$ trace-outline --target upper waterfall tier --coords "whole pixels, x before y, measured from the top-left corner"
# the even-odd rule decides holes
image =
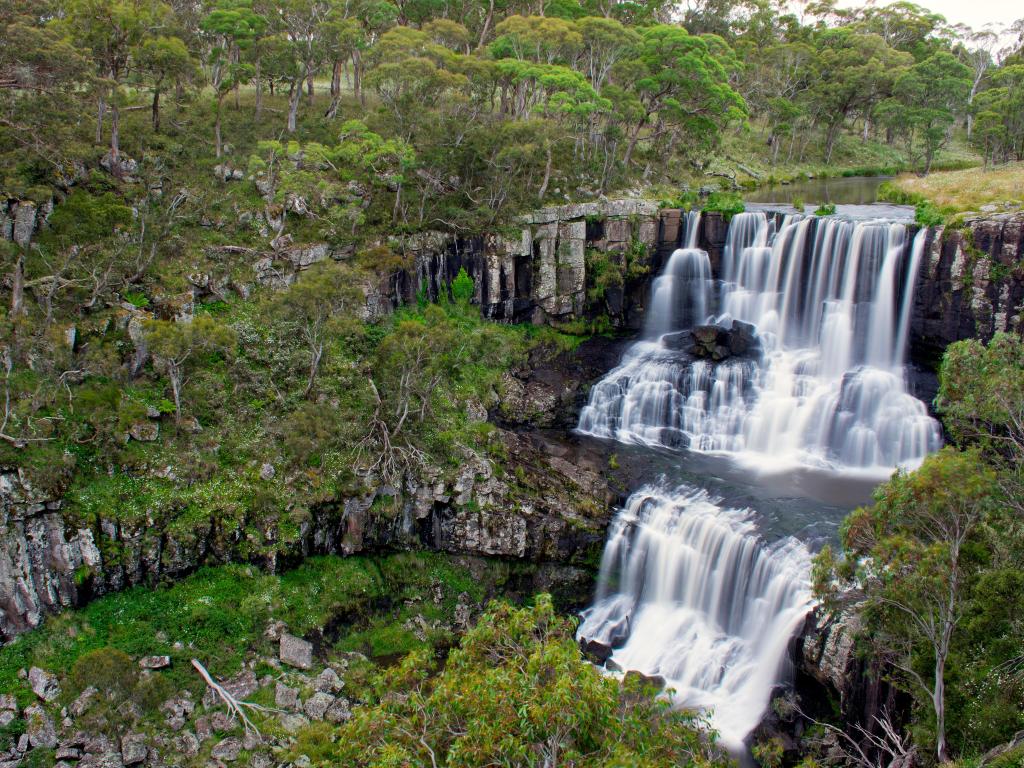
[[[922,403],[907,392],[903,366],[913,292],[924,245],[923,231],[909,243],[906,223],[789,216],[777,222],[762,211],[735,215],[730,225],[721,265],[721,280],[713,280],[707,253],[690,247],[674,252],[653,287],[644,339],[630,348],[620,365],[595,387],[580,419],[579,430],[597,436],[731,454],[761,466],[801,465],[866,469],[884,476],[896,466],[914,467],[941,444],[941,431]],[[727,327],[737,320],[755,326],[761,353],[717,363],[694,359],[675,332],[705,323]]]

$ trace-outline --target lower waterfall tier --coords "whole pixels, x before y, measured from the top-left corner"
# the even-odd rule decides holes
[[[633,494],[612,523],[602,562],[595,604],[584,612],[578,636],[613,648],[612,662],[620,668],[663,677],[680,705],[707,711],[726,748],[739,749],[748,733],[756,727],[768,705],[771,691],[787,674],[787,646],[812,605],[808,583],[809,555],[804,546],[791,537],[768,547],[758,536],[749,511],[723,508],[703,490],[684,487],[671,492],[646,488]]]

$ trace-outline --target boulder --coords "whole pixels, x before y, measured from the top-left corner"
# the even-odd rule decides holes
[[[336,698],[333,695],[320,691],[318,691],[305,701],[303,709],[307,716],[314,720],[323,720],[326,713],[333,704]]]
[[[31,667],[28,673],[28,677],[30,685],[34,693],[41,699],[45,701],[53,701],[59,696],[61,691],[59,683],[55,676],[37,667]]]
[[[290,687],[279,681],[276,685],[275,690],[275,704],[278,708],[288,710],[296,710],[299,705],[298,692],[295,688]]]
[[[125,766],[135,765],[143,762],[148,755],[149,751],[144,734],[128,734],[121,738],[121,758]]]
[[[26,731],[24,735],[28,737],[28,744],[33,748],[55,748],[58,743],[54,721],[40,704],[34,704],[24,709],[24,717],[26,724]]]
[[[153,442],[157,440],[159,436],[159,424],[152,422],[144,422],[140,421],[132,424],[129,429],[129,436],[134,440],[141,442]]]
[[[352,716],[349,702],[344,698],[338,697],[331,705],[325,713],[325,719],[333,723],[340,723],[349,720]]]
[[[599,665],[603,664],[611,657],[613,650],[609,645],[597,640],[588,640],[582,637],[580,640],[580,647],[581,651],[588,660]]]
[[[313,647],[311,643],[287,633],[282,633],[280,639],[279,658],[284,663],[300,669],[310,669],[312,665],[312,659]]]
[[[69,706],[69,711],[73,716],[78,717],[85,713],[91,705],[93,700],[98,693],[98,689],[92,686],[88,686],[81,693]]]
[[[141,658],[138,665],[143,669],[155,670],[167,668],[171,666],[171,660],[169,655],[154,655]]]
[[[238,759],[243,747],[241,740],[236,737],[228,737],[214,746],[210,753],[213,758],[227,762],[230,762]]]
[[[335,693],[344,687],[344,682],[333,668],[327,667],[317,677],[315,681],[315,686],[318,691],[329,693]]]

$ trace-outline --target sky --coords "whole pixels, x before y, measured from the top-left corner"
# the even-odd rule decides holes
[[[1007,25],[1020,18],[1024,18],[1024,4],[1019,0],[914,0],[917,4],[942,15],[951,23],[963,23],[980,30],[986,23],[993,23]]]

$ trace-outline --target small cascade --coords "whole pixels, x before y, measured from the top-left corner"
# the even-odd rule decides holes
[[[884,478],[897,466],[912,468],[940,446],[941,432],[923,404],[907,392],[903,364],[916,276],[925,245],[922,232],[908,249],[906,224],[790,215],[779,220],[762,212],[746,212],[732,218],[723,254],[720,281],[712,281],[706,252],[688,247],[674,252],[654,285],[644,337],[627,352],[621,364],[594,387],[578,422],[580,432],[614,439],[729,454],[760,467],[810,466],[831,469],[859,469]],[[680,332],[708,322],[725,329],[737,321],[754,326],[759,340],[759,356],[746,355],[717,362],[694,359]]]
[[[663,676],[680,704],[708,711],[725,747],[739,749],[748,733],[756,727],[768,704],[773,686],[787,678],[787,646],[812,604],[808,582],[809,554],[802,544],[789,538],[770,547],[758,538],[750,510],[724,509],[704,491],[686,487],[670,493],[645,487],[632,495],[613,521],[601,565],[595,603],[585,611],[577,637],[603,643],[614,649],[611,658],[619,668]]]

